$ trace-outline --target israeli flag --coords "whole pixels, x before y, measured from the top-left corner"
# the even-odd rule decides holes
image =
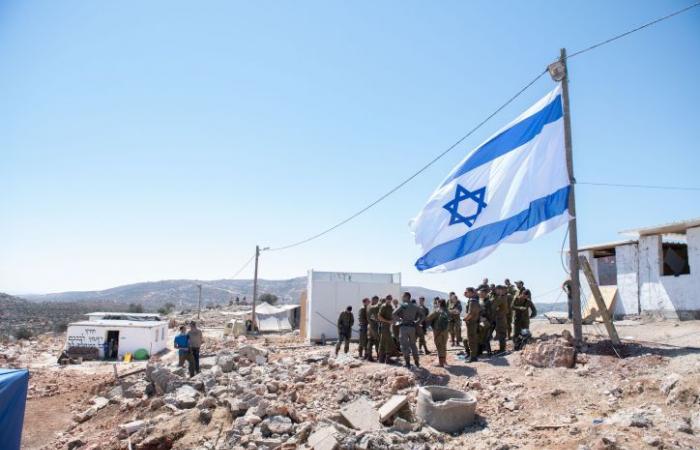
[[[563,114],[560,85],[555,89],[465,157],[450,173],[434,192],[423,209],[410,224],[416,242],[422,249],[423,254],[414,264],[419,271],[447,271],[474,264],[491,253],[502,243],[524,243],[551,231],[567,222],[570,218],[568,211],[569,183],[565,152]]]

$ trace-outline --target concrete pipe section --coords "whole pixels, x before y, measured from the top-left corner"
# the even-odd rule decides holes
[[[458,432],[462,430],[473,422],[475,417],[476,399],[473,395],[467,393],[441,386],[425,386],[419,388],[417,402],[416,416],[438,431],[450,433]]]

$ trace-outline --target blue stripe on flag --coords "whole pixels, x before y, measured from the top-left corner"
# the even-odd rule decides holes
[[[444,181],[443,186],[456,178],[473,169],[489,162],[525,144],[540,134],[544,126],[561,118],[563,114],[561,99],[561,95],[558,95],[555,99],[541,110],[509,128],[487,142],[477,149],[467,161],[455,171],[456,172]]]
[[[415,266],[420,271],[430,269],[493,245],[497,244],[502,240],[516,232],[528,230],[545,221],[560,215],[566,211],[568,207],[569,186],[566,186],[549,195],[542,197],[531,202],[528,208],[509,218],[489,224],[472,231],[468,232],[460,237],[436,246],[416,261]]]

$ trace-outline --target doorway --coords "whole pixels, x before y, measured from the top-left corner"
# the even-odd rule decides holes
[[[118,358],[119,334],[119,330],[108,330],[107,333],[105,359],[115,360]]]

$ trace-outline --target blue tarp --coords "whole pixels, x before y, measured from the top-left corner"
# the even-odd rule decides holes
[[[21,445],[21,440],[29,376],[28,370],[24,369],[0,369],[0,447],[4,450],[19,450]]]

